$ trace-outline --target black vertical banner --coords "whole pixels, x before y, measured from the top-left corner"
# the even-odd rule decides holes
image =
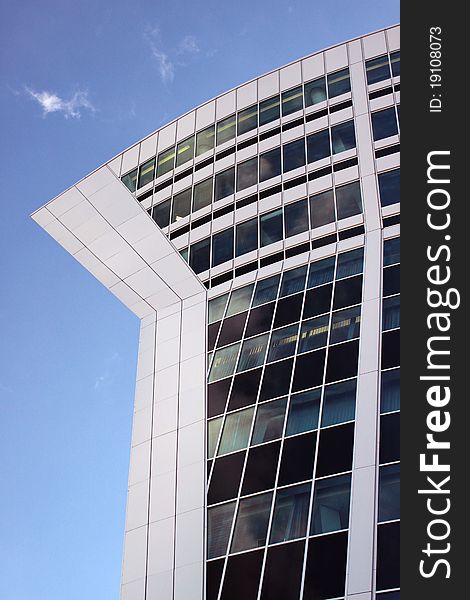
[[[401,596],[403,600],[442,600],[465,597],[466,580],[470,572],[469,558],[470,456],[470,430],[468,426],[470,396],[464,377],[470,373],[470,351],[465,342],[470,333],[470,328],[466,318],[470,254],[470,192],[464,182],[470,172],[469,124],[467,91],[470,31],[457,3],[429,1],[425,3],[402,2],[401,94],[402,98],[401,122],[402,294],[402,406],[401,415],[402,483]]]

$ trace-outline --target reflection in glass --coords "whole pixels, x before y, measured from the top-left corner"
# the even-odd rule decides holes
[[[207,512],[208,524],[208,559],[224,555],[227,549],[233,516],[235,508],[235,502],[229,502],[229,503],[209,508]]]
[[[137,168],[122,177],[121,178],[122,181],[131,192],[135,192],[136,188],[137,176]]]
[[[371,113],[372,122],[373,138],[375,141],[396,135],[398,134],[398,129],[396,113],[394,107],[392,107],[387,109]]]
[[[190,246],[190,260],[189,264],[196,274],[200,273],[208,269],[210,265],[210,238],[205,239]]]
[[[385,55],[366,61],[366,67],[367,83],[370,85],[386,79],[390,79],[390,68],[389,64],[388,55]]]
[[[276,299],[277,295],[277,291],[279,286],[280,275],[274,275],[274,276],[261,280],[257,282],[256,289],[253,300],[253,307],[269,302]]]
[[[157,177],[169,172],[169,171],[173,170],[174,166],[175,152],[175,148],[174,146],[169,149],[163,152],[158,155],[157,166]]]
[[[214,200],[216,201],[234,193],[235,189],[235,169],[236,168],[232,167],[215,175],[215,189]]]
[[[321,534],[348,528],[349,524],[349,515],[350,493],[351,477],[349,474],[326,479],[316,480],[315,485],[312,523],[311,530],[311,534]]]
[[[176,166],[177,167],[192,159],[194,155],[194,144],[195,140],[193,135],[191,137],[178,143],[177,147]]]
[[[284,209],[286,237],[290,237],[306,231],[309,229],[308,220],[308,209],[307,200],[305,199],[294,203],[286,205]]]
[[[277,439],[281,437],[283,428],[285,412],[287,403],[287,398],[281,398],[274,401],[261,404],[258,407],[254,428],[252,441],[252,445],[259,444]]]
[[[279,209],[260,216],[260,243],[262,247],[278,241],[283,238],[283,214],[282,209]]]
[[[222,423],[223,417],[219,417],[208,421],[208,459],[213,458],[215,452],[218,439]]]
[[[233,258],[233,228],[231,228],[214,235],[212,239],[212,265],[213,267],[223,263]]]
[[[235,137],[236,119],[235,114],[222,120],[217,123],[217,145],[221,144],[230,140]]]
[[[395,296],[390,298],[385,298],[383,301],[383,329],[384,331],[400,327],[400,296]]]
[[[287,436],[298,434],[317,429],[318,425],[319,412],[321,393],[321,389],[316,389],[291,396],[290,406],[286,432]]]
[[[321,347],[326,346],[328,333],[329,316],[325,315],[314,319],[311,319],[302,323],[300,335],[299,353],[307,352]]]
[[[196,157],[214,148],[215,135],[214,124],[202,130],[196,134]]]
[[[328,74],[327,78],[328,86],[328,95],[330,99],[337,96],[351,91],[350,79],[349,74],[349,69],[346,68],[342,70],[335,73]]]
[[[175,195],[173,198],[172,223],[180,220],[190,214],[191,206],[191,195],[192,189],[188,187],[188,189]]]
[[[259,160],[259,178],[260,182],[262,182],[276,176],[280,175],[281,171],[281,167],[280,148],[274,148],[274,149],[264,153],[260,155]]]
[[[240,342],[237,343],[219,350],[215,351],[212,362],[209,378],[209,382],[211,382],[232,375],[234,371],[240,345]]]
[[[379,484],[379,498],[378,521],[388,521],[400,518],[400,464],[385,466],[380,467]]]
[[[294,269],[284,272],[280,291],[280,297],[284,297],[304,290],[307,271],[307,265],[305,265]]]
[[[219,320],[223,317],[224,312],[228,297],[228,293],[213,299],[209,300],[208,307],[208,320],[209,324],[213,323]]]
[[[335,221],[335,212],[333,191],[330,190],[309,197],[310,207],[310,213],[311,227],[314,228],[322,226]]]
[[[306,530],[309,506],[311,483],[306,483],[277,491],[273,520],[270,538],[270,543],[277,543],[306,536]]]
[[[268,523],[272,498],[272,493],[267,493],[241,500],[237,516],[231,548],[231,552],[237,552],[265,545],[266,540]]]
[[[390,58],[392,70],[392,73],[393,77],[399,76],[400,74],[400,51],[397,51],[390,54]]]
[[[357,249],[339,254],[338,259],[338,264],[336,276],[336,279],[340,279],[361,273],[363,270],[363,266],[364,248],[362,247]]]
[[[194,187],[193,210],[196,211],[202,208],[211,204],[212,200],[212,177],[211,177],[195,185]]]
[[[359,336],[361,316],[361,306],[356,306],[356,307],[336,312],[332,316],[332,320],[330,340],[330,344],[333,344],[353,339]]]
[[[234,314],[248,309],[250,305],[250,302],[254,286],[254,284],[250,284],[241,288],[236,289],[232,292],[226,316],[230,316]]]
[[[326,100],[326,88],[325,77],[321,77],[305,84],[304,92],[305,98],[305,106],[307,107],[318,103]]]
[[[250,433],[252,420],[254,411],[254,406],[237,412],[231,413],[226,416],[219,447],[218,455],[222,455],[231,452],[237,451],[247,447]]]
[[[382,383],[381,406],[381,413],[386,413],[400,410],[400,369],[395,369],[390,371],[386,371],[382,373]]]
[[[259,103],[259,125],[261,126],[280,118],[280,102],[279,95],[275,96]]]
[[[387,266],[401,262],[400,261],[400,238],[396,237],[388,240],[385,240],[384,243],[383,258],[384,266]]]
[[[256,128],[258,119],[258,107],[256,104],[238,112],[237,119],[237,134],[240,135],[245,133]]]
[[[294,354],[298,337],[298,324],[286,327],[279,330],[275,330],[272,334],[267,362],[271,362],[277,360],[290,356]]]
[[[336,188],[336,198],[338,219],[343,219],[358,214],[362,214],[362,204],[360,184],[357,181],[352,183]]]
[[[237,191],[239,191],[257,184],[258,178],[258,174],[257,170],[258,164],[258,159],[259,158],[255,157],[237,165]]]
[[[307,284],[307,289],[309,289],[332,281],[334,276],[335,261],[335,257],[332,257],[311,263],[309,273]]]
[[[378,177],[381,206],[383,207],[400,202],[400,169],[395,169],[393,170],[379,174]]]
[[[168,199],[163,202],[158,204],[153,207],[153,211],[152,216],[156,223],[162,228],[169,226],[170,215],[170,211],[171,199]]]
[[[342,423],[354,420],[355,414],[356,386],[356,379],[349,381],[327,386],[326,385],[325,389],[322,413],[322,421],[321,426],[325,427]]]
[[[154,180],[155,166],[155,159],[154,157],[140,166],[139,173],[138,187],[140,188]]]
[[[302,85],[295,88],[282,93],[281,97],[282,109],[282,115],[285,116],[297,111],[303,109],[303,100]]]
[[[304,138],[288,143],[283,146],[283,171],[284,173],[297,168],[305,165],[305,143]]]
[[[258,221],[257,217],[236,225],[236,256],[240,256],[246,253],[258,249]]]
[[[237,369],[238,372],[253,368],[263,364],[265,356],[269,334],[264,334],[244,341]]]
[[[332,144],[333,155],[353,148],[357,145],[356,144],[354,125],[353,121],[348,121],[335,126],[331,128]]]
[[[331,155],[330,140],[329,130],[326,129],[307,136],[307,158],[309,164],[327,157]]]

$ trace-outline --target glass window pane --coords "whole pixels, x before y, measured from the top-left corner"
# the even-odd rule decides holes
[[[349,69],[344,69],[334,73],[328,74],[327,78],[328,86],[328,95],[330,99],[337,96],[351,91],[350,79],[349,74]]]
[[[215,129],[214,125],[211,125],[196,134],[196,157],[214,148],[215,134]]]
[[[153,158],[141,165],[139,171],[138,188],[142,187],[147,184],[154,180],[155,174],[155,158]]]
[[[239,191],[249,187],[257,184],[258,178],[258,157],[255,157],[242,163],[237,166],[237,191]]]
[[[325,348],[319,350],[300,355],[297,358],[293,382],[292,387],[293,391],[299,391],[309,389],[321,385],[324,377],[324,371],[326,351]]]
[[[260,155],[260,161],[259,166],[260,172],[259,176],[260,182],[262,182],[276,176],[280,175],[281,171],[281,167],[280,148],[274,148],[274,149],[264,153]]]
[[[191,195],[192,189],[190,188],[182,192],[181,192],[173,197],[172,219],[172,223],[176,222],[189,215],[191,210]]]
[[[272,493],[267,493],[241,500],[237,516],[231,548],[231,552],[238,552],[265,545],[272,498]]]
[[[395,109],[392,107],[387,109],[372,113],[371,117],[372,121],[373,138],[375,141],[399,134]]]
[[[261,126],[280,118],[280,101],[279,94],[273,97],[263,101],[259,103],[259,125]]]
[[[237,113],[237,130],[238,136],[245,133],[256,128],[258,124],[258,108],[257,104],[256,104]]]
[[[305,145],[304,138],[288,143],[283,146],[283,171],[284,173],[297,168],[305,165]]]
[[[388,266],[394,264],[400,263],[400,237],[391,239],[384,241],[384,249],[383,254],[384,266]]]
[[[305,84],[304,90],[305,100],[305,106],[307,107],[318,103],[326,100],[326,88],[325,77],[321,77]]]
[[[310,213],[311,227],[314,228],[322,226],[335,221],[335,212],[333,190],[329,190],[309,197],[310,207]]]
[[[174,168],[175,151],[175,147],[172,147],[158,155],[157,166],[157,177],[169,172]]]
[[[287,398],[281,398],[271,402],[260,404],[257,411],[252,441],[252,445],[258,444],[274,440],[281,437],[283,429],[284,419],[287,402]]]
[[[400,587],[400,522],[382,524],[378,527],[377,538],[377,567],[376,584],[377,590],[387,590]],[[391,600],[386,596],[378,596],[382,600]]]
[[[290,237],[298,234],[307,231],[309,227],[308,220],[308,209],[307,200],[305,199],[298,202],[286,205],[284,209],[285,213],[285,219],[286,237]]]
[[[217,123],[217,145],[221,144],[230,140],[235,137],[236,121],[236,115],[234,114],[222,120]]]
[[[381,405],[381,413],[391,412],[400,410],[400,369],[395,369],[390,371],[386,371],[382,373],[382,382]]]
[[[369,85],[390,78],[390,69],[389,64],[388,55],[383,55],[383,56],[366,61],[366,66],[367,82]]]
[[[329,130],[326,129],[307,136],[307,151],[308,163],[314,162],[329,156],[331,155]]]
[[[359,337],[361,316],[361,306],[355,306],[357,307],[336,312],[332,316],[332,320],[330,340],[330,344],[333,344],[345,341]]]
[[[185,261],[188,262],[189,258],[189,247],[183,248],[185,249],[180,250],[180,254]]]
[[[283,219],[282,208],[260,216],[260,241],[262,247],[280,240],[283,238]]]
[[[243,344],[237,369],[237,372],[239,372],[256,367],[260,366],[263,364],[266,352],[269,334],[264,334],[259,336],[245,340]]]
[[[306,535],[306,531],[309,508],[311,484],[305,483],[277,491],[273,520],[271,531],[270,540],[271,544],[303,537]]]
[[[208,320],[209,324],[213,323],[221,319],[222,319],[227,301],[228,297],[228,293],[213,299],[209,300],[208,307]]]
[[[271,362],[280,359],[285,358],[294,354],[298,337],[298,324],[290,326],[274,331],[272,334],[267,362]]]
[[[131,192],[135,192],[136,188],[137,178],[137,168],[122,177],[121,178],[122,181]]]
[[[260,394],[260,401],[283,396],[287,394],[289,390],[293,363],[293,359],[291,358],[271,365],[267,365],[265,368]]]
[[[208,493],[208,503],[212,504],[218,503],[237,497],[246,453],[247,452],[243,451],[215,459]]]
[[[233,290],[231,295],[226,316],[230,316],[234,314],[248,309],[250,305],[250,302],[254,286],[253,284]]]
[[[327,536],[317,537],[309,541],[306,567],[305,574],[304,599],[329,598],[344,598],[347,556],[348,534],[346,531],[341,533]]]
[[[233,228],[231,228],[214,235],[212,239],[212,265],[213,267],[223,263],[233,258]]]
[[[282,115],[285,116],[297,111],[303,109],[303,100],[302,85],[295,88],[282,93]]]
[[[351,475],[341,475],[341,476],[318,480],[315,483],[313,514],[311,530],[311,534],[321,534],[349,528],[349,511],[350,499]]]
[[[274,275],[272,277],[258,281],[256,285],[256,289],[253,300],[253,307],[269,302],[276,299],[278,287],[279,287],[280,275]]]
[[[222,423],[223,417],[219,417],[208,421],[208,459],[213,458],[215,452],[218,439]]]
[[[235,169],[236,168],[232,167],[215,175],[215,195],[214,200],[216,201],[223,198],[228,196],[234,193],[235,189]]]
[[[280,297],[283,297],[294,294],[303,290],[304,290],[307,271],[307,265],[306,265],[290,270],[283,273],[282,282],[280,292]]]
[[[383,329],[384,331],[400,327],[400,296],[394,296],[394,297],[383,299]]]
[[[354,126],[353,120],[335,126],[331,128],[332,142],[332,147],[333,155],[353,148],[356,146]]]
[[[400,519],[400,464],[392,465],[380,467],[379,482],[379,493],[378,522]]]
[[[156,223],[162,228],[169,226],[170,214],[171,200],[169,199],[161,203],[154,206],[152,216]]]
[[[299,349],[299,353],[307,352],[321,347],[326,346],[328,333],[329,315],[324,316],[309,320],[303,323],[301,328]]]
[[[337,211],[338,219],[343,219],[358,214],[362,213],[362,204],[360,184],[356,181],[346,185],[336,188],[336,193]]]
[[[200,273],[208,269],[210,265],[210,238],[200,241],[190,247],[190,260],[189,264],[196,274]]]
[[[322,414],[322,421],[321,426],[325,427],[342,423],[354,420],[355,416],[356,386],[356,380],[354,380],[332,385],[326,386],[325,389]]]
[[[305,481],[312,479],[312,475],[314,463],[316,440],[316,432],[287,438],[284,443],[279,471],[278,486]]]
[[[400,168],[379,174],[378,178],[381,206],[383,207],[400,202]]]
[[[211,204],[212,200],[212,177],[211,177],[195,185],[194,187],[193,210],[195,211],[200,209]]]
[[[319,410],[320,406],[321,389],[316,389],[291,396],[291,400],[286,431],[287,436],[298,434],[317,429],[318,427]]]
[[[335,257],[332,257],[314,262],[310,264],[309,274],[307,284],[307,289],[308,289],[333,281],[335,265]]]
[[[393,76],[395,77],[400,75],[400,51],[396,51],[398,52],[391,53],[390,56],[392,71]]]
[[[224,555],[227,549],[233,516],[236,502],[229,503],[209,508],[207,512],[208,518],[208,559]]]
[[[192,136],[184,140],[177,145],[176,167],[179,166],[194,158],[194,143],[195,141],[194,136]]]
[[[236,225],[236,256],[240,256],[258,248],[258,226],[257,217]]]
[[[338,259],[338,264],[336,276],[336,279],[340,279],[361,273],[363,270],[363,265],[364,249],[362,247],[351,251],[339,254]]]
[[[240,345],[240,342],[229,346],[216,351],[215,351],[211,367],[209,378],[209,382],[211,382],[232,375],[234,371]]]
[[[252,420],[254,412],[254,406],[234,413],[231,413],[226,416],[218,452],[219,456],[231,452],[237,451],[247,447],[250,433]]]

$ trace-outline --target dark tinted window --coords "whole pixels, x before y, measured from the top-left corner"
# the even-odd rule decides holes
[[[218,345],[219,347],[233,342],[241,339],[246,319],[247,313],[241,313],[225,319],[223,322],[220,335],[219,336]]]
[[[207,590],[206,592],[207,596],[206,600],[217,600],[221,579],[223,569],[224,565],[224,559],[207,562]]]
[[[382,335],[382,368],[386,369],[398,366],[400,365],[400,330],[396,330],[387,332]]]
[[[190,259],[189,263],[191,267],[196,273],[200,273],[208,269],[210,265],[210,238],[196,243],[190,247]]]
[[[156,223],[162,228],[169,226],[170,214],[170,207],[171,201],[169,199],[165,201],[155,206],[154,205],[152,216]]]
[[[329,98],[332,98],[347,92],[351,91],[349,72],[349,69],[343,69],[343,70],[328,74],[327,78],[328,88],[328,94]]]
[[[400,238],[398,237],[384,241],[384,247],[383,254],[384,266],[395,264],[400,262]]]
[[[313,105],[326,100],[326,86],[325,77],[321,77],[305,84],[304,88],[305,102],[306,107]]]
[[[336,427],[320,430],[320,435],[316,475],[320,477],[351,470],[352,466],[352,461],[354,434],[354,424],[350,423]]]
[[[299,321],[302,305],[303,293],[298,294],[286,297],[279,300],[277,306],[274,321],[274,327],[278,327]]]
[[[367,82],[369,85],[387,79],[391,77],[389,64],[388,55],[384,55],[367,61],[366,62],[366,66]]]
[[[373,139],[378,140],[398,134],[398,130],[396,114],[394,107],[392,107],[387,109],[372,113],[371,117],[372,121]]]
[[[215,460],[213,471],[208,493],[208,503],[213,504],[234,498],[238,495],[238,491],[245,455],[245,451],[222,457]]]
[[[272,442],[274,443],[254,447],[249,450],[247,463],[244,478],[242,489],[242,494],[250,494],[273,488],[275,480],[278,462],[280,446],[280,442]]]
[[[325,350],[323,349],[303,355],[297,357],[293,385],[293,391],[299,391],[321,385],[323,379],[323,375],[325,356]]]
[[[348,535],[346,531],[341,533],[314,538],[309,540],[304,589],[304,599],[322,599],[342,597],[344,593],[345,585],[347,551]]]
[[[321,388],[297,394],[292,395],[290,405],[286,431],[287,436],[310,431],[318,427],[319,410],[321,394]]]
[[[316,133],[312,134],[307,137],[307,153],[308,163],[311,163],[329,156],[331,154],[329,130],[325,129]]]
[[[189,215],[191,208],[191,200],[192,192],[191,187],[173,197],[172,223],[177,221]]]
[[[287,172],[291,170],[295,169],[301,166],[305,165],[305,145],[304,138],[299,139],[301,140],[296,140],[287,144],[283,145],[283,172]]]
[[[216,266],[225,262],[233,258],[233,228],[231,228],[214,235],[213,237],[212,252],[212,266]]]
[[[380,467],[379,486],[379,508],[378,521],[388,521],[400,518],[400,464]]]
[[[379,174],[378,178],[381,204],[382,206],[386,206],[400,202],[400,168]]]
[[[263,279],[257,282],[256,288],[252,304],[254,307],[264,303],[269,302],[275,299],[277,295],[277,291],[279,286],[280,275],[276,275],[265,279]]]
[[[282,93],[281,97],[282,111],[282,115],[285,116],[302,109],[303,107],[303,98],[302,85],[295,88]]]
[[[400,523],[391,523],[378,526],[377,559],[377,589],[380,590],[394,588],[400,586],[400,574],[399,570],[400,562]]]
[[[281,461],[278,485],[285,485],[307,480],[312,478],[313,467],[315,454],[316,432],[312,432],[286,439],[284,444]]]
[[[241,163],[237,167],[237,191],[239,191],[249,187],[257,184],[258,180],[258,156]]]
[[[269,516],[271,507],[272,493],[263,494],[240,500],[231,547],[231,552],[237,552],[254,548],[264,545],[266,540]]]
[[[236,120],[235,115],[231,115],[217,123],[217,145],[221,144],[235,137]]]
[[[356,384],[356,380],[351,380],[342,383],[326,386],[324,394],[324,401],[322,413],[322,427],[325,427],[338,424],[349,421],[354,420],[355,416]]]
[[[279,209],[260,216],[260,244],[262,247],[283,239],[283,218],[282,209]]]
[[[364,248],[362,247],[351,251],[339,254],[338,259],[338,264],[336,276],[336,279],[339,279],[351,276],[363,272],[363,266]]]
[[[235,171],[234,167],[230,167],[232,168],[226,170],[219,173],[215,176],[215,201],[225,197],[234,193],[235,181]]]
[[[326,383],[357,376],[359,340],[349,342],[331,347],[330,347],[328,355],[328,361],[326,375]]]
[[[236,227],[236,256],[239,256],[258,248],[258,225],[257,218],[254,218],[239,224]]]
[[[334,310],[360,303],[362,298],[362,275],[342,280],[336,282],[333,306]]]
[[[349,528],[349,515],[351,474],[317,480],[315,484],[313,514],[311,525],[311,533],[315,535]]]
[[[258,444],[274,440],[281,437],[283,429],[286,405],[287,405],[287,398],[280,398],[280,399],[260,404],[257,410],[252,439],[252,444]]]
[[[322,285],[322,284],[327,283],[333,280],[335,264],[335,256],[329,258],[314,262],[310,264],[308,280],[307,281],[307,289]]]
[[[266,564],[261,595],[261,600],[284,600],[297,599],[299,596],[303,563],[304,547],[304,542],[296,542],[274,547],[268,549]],[[246,600],[243,596],[238,600]]]
[[[286,238],[303,232],[308,230],[308,211],[307,200],[305,199],[298,202],[286,205],[284,209],[285,215],[285,220]]]
[[[305,301],[303,316],[304,319],[325,313],[330,311],[331,301],[332,285],[330,284],[311,289],[307,291]]]
[[[270,303],[251,310],[247,326],[246,335],[248,337],[262,333],[269,330],[271,326],[275,305],[274,303]]]
[[[256,128],[258,123],[258,105],[254,105],[250,107],[245,109],[238,112],[237,119],[237,130],[238,136],[245,133]]]
[[[391,413],[380,417],[380,440],[379,453],[380,463],[386,463],[400,460],[400,413]]]
[[[342,219],[351,216],[362,213],[362,205],[360,185],[358,181],[336,188],[336,195],[338,219]]]
[[[333,154],[348,150],[356,146],[355,134],[353,121],[349,121],[335,126],[331,128],[332,144],[332,150]]]
[[[201,131],[196,134],[196,156],[199,156],[201,154],[214,148],[215,134],[215,129],[214,125],[212,125]]]
[[[395,77],[400,75],[400,51],[397,51],[390,54],[390,58],[392,70],[392,75]]]
[[[273,177],[280,175],[281,171],[281,165],[280,148],[276,148],[260,155],[259,162],[259,176],[260,182],[264,181]]]
[[[382,382],[381,405],[381,412],[384,413],[395,411],[400,409],[400,369],[395,369],[391,371],[382,372]]]
[[[387,296],[400,293],[400,267],[401,266],[397,265],[384,269],[383,274],[383,295]]]
[[[271,398],[283,396],[287,394],[289,390],[293,362],[292,358],[287,360],[278,362],[274,364],[266,366],[263,379],[260,395],[260,400],[267,400]]]
[[[229,389],[231,384],[231,379],[225,379],[218,382],[208,385],[208,418],[221,414],[225,411],[225,407]]]
[[[211,204],[212,200],[212,177],[199,183],[194,186],[193,209],[195,211],[200,209]]]
[[[301,538],[306,536],[307,520],[309,511],[311,483],[304,483],[304,484],[293,486],[277,491],[275,503],[273,520],[271,529],[270,544]]]
[[[278,94],[276,97],[270,98],[259,103],[259,125],[261,126],[279,118],[280,116],[280,99]]]
[[[262,368],[258,368],[235,376],[228,406],[229,410],[235,410],[255,403],[259,386]]]
[[[222,590],[221,600],[256,600],[257,598],[261,568],[263,560],[263,551],[256,551],[229,557]]]

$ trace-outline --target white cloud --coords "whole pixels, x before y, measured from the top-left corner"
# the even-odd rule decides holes
[[[88,98],[88,92],[77,90],[71,98],[67,100],[52,92],[46,91],[37,92],[26,87],[26,91],[30,97],[37,101],[42,109],[44,117],[51,113],[58,112],[63,114],[65,118],[80,118],[84,109],[93,113],[96,110]]]
[[[174,49],[165,47],[161,36],[159,27],[155,26],[144,33],[144,37],[150,48],[152,56],[156,60],[161,80],[165,83],[171,82],[174,80],[176,68],[186,66],[184,58],[198,54],[200,51],[197,40],[194,36],[190,35],[183,37]]]

